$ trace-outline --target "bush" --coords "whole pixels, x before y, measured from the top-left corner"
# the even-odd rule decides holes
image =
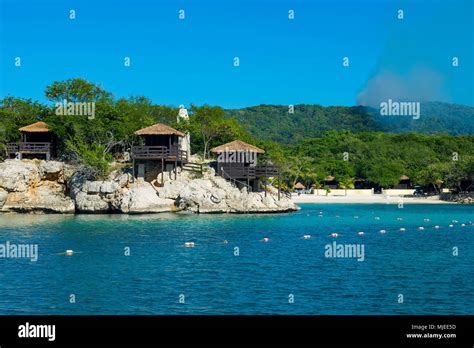
[[[105,179],[110,172],[110,168],[109,163],[112,159],[112,156],[106,152],[105,146],[98,144],[88,144],[81,139],[73,138],[65,141],[65,143],[67,150],[75,154],[81,164],[90,168],[96,179]]]

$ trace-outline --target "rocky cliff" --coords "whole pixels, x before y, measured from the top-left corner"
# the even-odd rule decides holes
[[[295,211],[296,207],[290,200],[283,196],[278,200],[274,191],[266,193],[247,192],[245,188],[240,190],[222,178],[215,175],[214,171],[210,168],[201,175],[184,171],[179,173],[176,181],[169,173],[164,173],[164,185],[159,188],[156,182],[147,182],[133,179],[131,174],[124,171],[114,171],[106,181],[89,181],[79,168],[55,161],[23,160],[7,160],[0,164],[0,211],[5,212],[87,213],[125,213],[129,214],[171,212],[185,210],[197,213],[242,213],[253,212],[258,213]]]

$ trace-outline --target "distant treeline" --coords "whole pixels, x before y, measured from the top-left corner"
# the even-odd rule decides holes
[[[474,165],[474,135],[456,136],[444,134],[423,134],[409,133],[393,134],[381,132],[379,122],[363,107],[339,107],[325,108],[315,105],[296,105],[294,114],[289,114],[286,106],[261,106],[237,110],[225,110],[216,106],[199,106],[193,105],[189,106],[190,121],[177,123],[178,108],[153,104],[148,98],[141,96],[117,99],[101,87],[81,79],[72,79],[52,83],[46,87],[45,95],[51,102],[47,104],[16,97],[7,97],[0,101],[0,156],[5,158],[5,143],[19,141],[18,128],[40,120],[49,124],[58,138],[58,156],[63,160],[81,163],[93,169],[98,177],[106,176],[114,159],[130,149],[131,145],[142,141],[133,133],[139,129],[160,122],[191,134],[192,152],[200,154],[206,158],[210,157],[209,148],[237,139],[256,145],[266,150],[260,161],[273,163],[280,166],[284,183],[290,190],[298,180],[309,186],[318,185],[328,176],[334,176],[342,187],[352,188],[356,179],[365,179],[368,183],[385,187],[396,185],[402,175],[408,176],[413,184],[430,185],[435,188],[448,187],[455,189],[473,181]],[[457,119],[445,127],[446,121],[434,123],[430,132],[426,123],[424,132],[430,133],[438,129],[446,133],[474,133],[472,121],[473,108],[431,102],[429,106],[437,110],[446,109],[446,118]],[[54,103],[72,102],[94,102],[95,117],[63,115],[56,115]],[[385,130],[398,131],[412,130],[402,122],[414,123],[424,119],[423,105],[421,120],[394,121],[400,117],[390,120],[396,124],[387,126]],[[459,117],[464,111],[465,118]]]
[[[394,134],[378,132],[368,132],[355,134],[347,131],[328,131],[322,137],[307,139],[293,145],[278,146],[273,149],[272,154],[280,163],[287,163],[287,178],[290,185],[300,181],[308,186],[322,181],[328,176],[334,176],[342,188],[353,188],[356,179],[365,179],[369,186],[393,187],[398,184],[402,176],[408,176],[412,185],[419,185],[428,186],[436,190],[447,187],[458,191],[467,187],[473,182],[474,170],[474,136],[431,135],[411,133]]]
[[[339,106],[325,107],[318,105],[296,105],[292,107],[280,105],[262,105],[238,109],[226,110],[226,115],[237,118],[251,134],[260,139],[270,140],[282,143],[296,143],[308,138],[322,136],[326,131],[333,130],[350,131],[355,133],[376,131],[389,132],[412,132],[429,134],[438,133],[445,133],[453,135],[465,135],[474,134],[474,107],[436,102],[421,103],[419,120],[409,116],[381,116],[379,110],[362,106],[352,107],[345,107]]]

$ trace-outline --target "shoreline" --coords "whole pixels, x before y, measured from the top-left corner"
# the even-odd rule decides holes
[[[379,195],[363,195],[333,196],[325,196],[310,194],[308,195],[302,194],[298,196],[295,195],[291,198],[294,204],[300,204],[310,203],[319,204],[397,204],[401,203],[406,204],[459,204],[459,203],[440,200],[438,195],[430,198],[421,198],[397,196],[390,196],[381,194]]]

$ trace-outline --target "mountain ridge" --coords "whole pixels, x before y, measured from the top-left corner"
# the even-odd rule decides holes
[[[465,135],[474,134],[474,107],[460,104],[454,104],[442,102],[425,102],[420,104],[420,119],[415,119],[409,116],[381,116],[378,109],[362,106],[322,106],[318,104],[302,104],[294,105],[294,112],[290,114],[288,105],[279,105],[265,104],[237,109],[225,109],[226,116],[236,118],[256,138],[284,143],[294,143],[307,138],[319,137],[329,130],[346,130],[356,133],[377,131],[394,133],[413,132],[425,134],[442,133],[453,135]]]

